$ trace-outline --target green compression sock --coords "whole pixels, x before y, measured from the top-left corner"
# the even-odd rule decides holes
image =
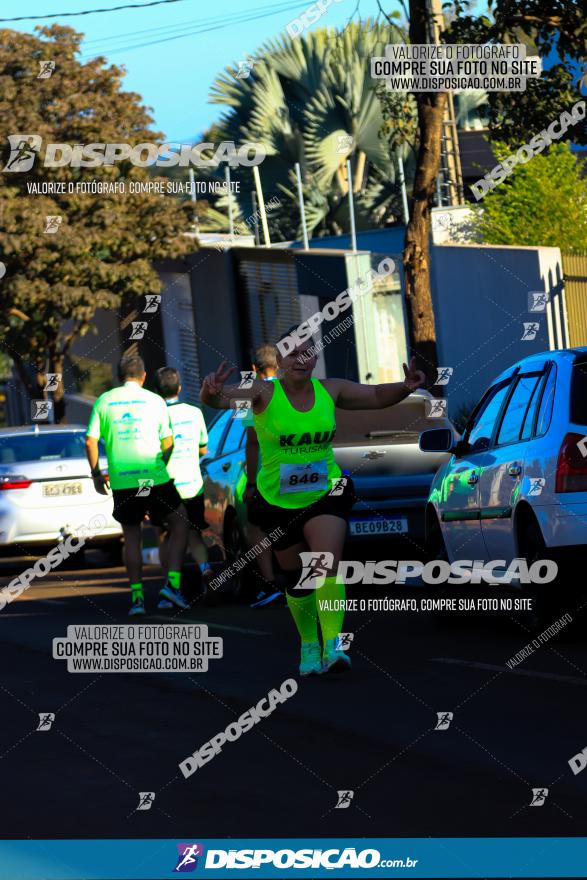
[[[131,597],[133,602],[138,599],[142,600],[144,599],[143,592],[143,586],[141,582],[137,583],[130,584],[131,593]]]
[[[314,591],[311,594],[300,598],[292,596],[286,592],[286,598],[289,609],[301,638],[302,643],[318,642],[316,597]]]
[[[344,607],[333,611],[327,607],[321,607],[323,603],[327,600],[329,605],[334,604],[334,600],[344,600],[346,595],[345,583],[337,583],[337,576],[330,576],[325,578],[323,586],[318,589],[316,598],[318,614],[324,642],[331,639],[336,639],[343,626],[344,618]]]
[[[180,588],[181,576],[181,571],[172,571],[170,570],[167,575],[167,579],[172,588],[177,590]]]

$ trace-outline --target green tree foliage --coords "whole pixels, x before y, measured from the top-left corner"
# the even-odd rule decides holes
[[[189,216],[173,197],[130,193],[112,195],[66,194],[32,195],[28,187],[35,184],[76,181],[90,180],[128,181],[153,179],[146,168],[135,167],[128,162],[94,168],[42,167],[46,143],[84,144],[162,142],[162,135],[149,129],[152,121],[136,93],[122,91],[123,70],[98,58],[83,64],[76,58],[83,35],[56,25],[39,30],[39,36],[6,30],[0,31],[0,167],[4,169],[9,156],[8,139],[9,134],[38,134],[44,142],[33,168],[25,173],[1,172],[0,209],[0,258],[6,265],[6,275],[0,282],[0,347],[10,355],[30,395],[42,395],[44,371],[62,373],[64,360],[76,338],[94,330],[92,319],[98,308],[118,309],[125,300],[160,291],[160,283],[152,262],[183,253],[194,246],[181,234],[189,228]],[[61,214],[62,222],[56,234],[44,233],[45,216]],[[38,80],[39,62],[53,59],[56,68],[50,78]],[[56,416],[63,417],[62,387],[55,396]],[[118,338],[103,343],[117,348]]]
[[[557,144],[548,151],[536,156],[526,164],[518,165],[509,179],[484,197],[479,213],[478,228],[484,241],[493,244],[528,246],[555,246],[566,252],[587,250],[587,178],[584,165],[566,144]],[[512,152],[506,143],[495,143],[495,152],[500,161]]]
[[[528,132],[539,132],[580,99],[579,79],[587,57],[587,17],[581,3],[576,0],[488,0],[489,14],[476,17],[467,14],[467,3],[457,0],[453,7],[457,14],[444,35],[444,42],[481,43],[525,43],[529,54],[537,52],[544,59],[555,49],[560,61],[542,73],[539,79],[528,79],[525,92],[491,92],[488,97],[488,113],[491,138],[515,144],[526,142]],[[584,123],[570,130],[564,138],[579,143],[587,143],[587,129]]]

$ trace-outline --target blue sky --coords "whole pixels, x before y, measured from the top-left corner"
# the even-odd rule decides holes
[[[254,52],[266,40],[284,31],[288,23],[310,5],[310,0],[251,0],[251,5],[240,0],[221,0],[210,4],[197,0],[183,0],[167,5],[37,21],[1,22],[0,26],[32,32],[36,24],[57,23],[70,26],[85,34],[83,57],[102,54],[128,71],[123,86],[142,95],[145,104],[153,108],[156,129],[162,131],[169,141],[188,141],[197,136],[220,115],[222,107],[208,103],[209,88],[218,73]],[[2,4],[0,18],[5,19],[25,14],[33,16],[118,6],[142,0],[27,0],[26,4]],[[331,5],[314,28],[327,25],[343,26],[350,16],[375,17],[378,13],[377,0],[359,0],[357,13],[357,0],[339,0]],[[400,9],[397,0],[388,0],[384,6],[387,12]],[[179,39],[167,39],[180,31],[188,34]],[[129,47],[166,40],[137,48]]]

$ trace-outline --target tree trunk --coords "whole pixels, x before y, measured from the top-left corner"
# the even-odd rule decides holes
[[[445,93],[419,93],[415,95],[417,101],[419,129],[419,143],[413,188],[412,209],[405,236],[403,261],[406,281],[406,297],[409,319],[411,348],[417,359],[419,367],[427,374],[431,383],[436,380],[437,355],[435,321],[430,286],[430,209],[433,205],[436,182],[440,161],[442,125],[447,97]],[[428,43],[433,30],[427,0],[409,0],[409,37],[411,45]]]
[[[55,424],[61,424],[65,422],[66,404],[64,393],[65,392],[63,378],[64,362],[65,358],[63,353],[58,353],[50,358],[50,372],[60,374],[61,378],[57,386],[53,392],[53,404],[54,420]]]
[[[28,369],[23,360],[16,352],[11,352],[11,355],[15,370],[24,388],[26,394],[29,400],[29,409],[31,405],[30,402],[34,400],[41,400],[47,398],[43,373],[40,364],[37,364],[34,370]],[[30,412],[23,417],[27,420],[32,416]]]
[[[440,159],[442,124],[446,100],[446,93],[417,94],[419,129],[419,144],[413,190],[412,209],[405,235],[403,260],[406,284],[406,298],[410,324],[410,335],[411,347],[420,365],[432,382],[436,380],[437,355],[435,322],[430,285],[430,209],[433,204]]]
[[[35,392],[35,390],[22,360],[18,354],[11,352],[11,355],[15,369],[30,399],[32,399]]]

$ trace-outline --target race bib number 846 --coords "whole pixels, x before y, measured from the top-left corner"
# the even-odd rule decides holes
[[[328,489],[327,468],[326,460],[320,460],[309,463],[303,464],[280,465],[280,494],[296,492],[308,492]]]

